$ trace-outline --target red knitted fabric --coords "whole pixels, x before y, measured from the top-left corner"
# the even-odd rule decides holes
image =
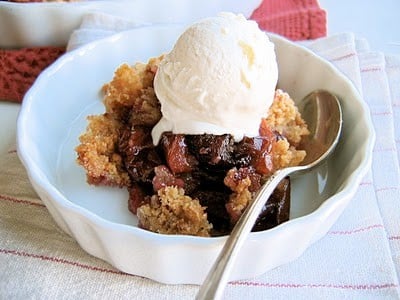
[[[18,102],[21,102],[24,95],[41,72],[43,70],[65,52],[65,47],[40,47],[36,48],[27,48],[16,50],[0,50],[0,99]]]
[[[320,8],[317,0],[264,0],[260,6],[254,11],[250,18],[257,21],[260,27],[264,30],[274,32],[282,35],[292,40],[300,40],[313,39],[326,36],[326,12]]]
[[[264,0],[260,6],[254,11],[250,18],[258,22],[261,29],[282,35],[292,40],[301,40],[318,38],[326,35],[326,12],[320,8],[317,0]],[[64,47],[41,47],[39,48],[28,48],[12,50],[0,50],[0,100],[21,102],[25,94],[42,70],[48,66],[66,51]]]

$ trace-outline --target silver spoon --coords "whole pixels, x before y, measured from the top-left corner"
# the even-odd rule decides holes
[[[290,174],[303,172],[314,167],[324,160],[333,150],[338,142],[340,136],[342,125],[342,113],[340,103],[336,96],[324,90],[318,90],[309,94],[302,100],[297,105],[302,116],[306,122],[310,131],[308,139],[302,143],[302,148],[306,150],[307,154],[303,162],[298,166],[285,168],[277,171],[270,177],[260,190],[252,202],[248,206],[234,227],[221,252],[202,285],[196,297],[197,300],[207,299],[220,299],[222,295],[237,256],[241,247],[245,241],[266,201],[272,193],[280,181]]]

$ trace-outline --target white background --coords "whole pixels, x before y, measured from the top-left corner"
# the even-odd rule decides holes
[[[328,35],[344,32],[354,32],[357,37],[366,38],[370,45],[371,50],[376,51],[381,51],[387,54],[395,54],[400,55],[400,0],[319,0],[320,7],[327,11],[327,15]]]

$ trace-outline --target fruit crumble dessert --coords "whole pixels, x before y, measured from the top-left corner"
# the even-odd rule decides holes
[[[148,64],[123,65],[116,70],[114,79],[104,86],[106,112],[102,115],[90,116],[87,131],[80,138],[81,144],[77,147],[78,161],[87,171],[87,180],[90,184],[125,187],[129,190],[129,209],[138,216],[140,227],[162,233],[187,234],[205,236],[224,233],[229,231],[262,183],[276,169],[298,164],[304,159],[306,152],[295,148],[308,132],[306,125],[289,95],[280,90],[276,91],[273,104],[265,114],[260,126],[260,136],[252,138],[245,138],[237,144],[230,135],[187,135],[167,133],[163,134],[159,145],[154,147],[151,136],[151,130],[161,117],[160,105],[154,92],[153,81],[159,63],[162,57],[150,60]],[[272,227],[288,219],[289,212],[290,182],[286,178],[275,191],[256,224],[259,230]]]
[[[180,52],[180,60],[184,55],[179,50],[179,39],[174,49],[166,55],[150,59],[147,63],[123,64],[116,69],[113,79],[103,87],[105,114],[89,116],[87,130],[80,137],[80,144],[76,147],[77,161],[86,171],[88,184],[127,188],[129,192],[128,209],[137,216],[139,227],[158,233],[203,236],[215,236],[229,233],[249,203],[265,181],[275,170],[299,164],[306,155],[305,151],[298,148],[302,139],[309,134],[307,127],[290,96],[281,90],[275,89],[276,79],[272,80],[267,91],[262,87],[266,85],[262,73],[259,87],[255,94],[265,96],[269,103],[255,102],[261,109],[255,112],[250,99],[233,99],[237,94],[232,94],[225,102],[221,99],[205,99],[212,93],[206,90],[212,87],[213,82],[198,79],[191,73],[186,82],[182,75],[182,70],[186,70],[181,61],[178,68],[170,67],[174,60],[173,56]],[[253,230],[265,230],[288,220],[290,205],[290,178],[285,178],[277,187],[259,216]],[[252,83],[258,84],[253,75],[241,69],[237,78],[238,82],[233,91],[244,97],[253,97]],[[259,55],[256,49],[245,43],[246,36],[240,38],[238,50],[245,58],[242,64],[253,72]],[[217,19],[217,40],[229,30],[220,30],[219,25],[227,23],[249,24],[241,18],[227,14]],[[181,106],[177,99],[193,83],[203,85],[195,96],[187,94]],[[212,64],[194,73],[206,72],[207,78],[213,68]],[[245,111],[249,106],[253,115],[241,114],[238,108]],[[234,73],[233,69],[225,72],[225,80]],[[261,53],[270,45],[265,43],[260,46]],[[171,103],[166,102],[165,95],[174,97]],[[222,113],[238,106],[220,118],[219,109]],[[206,23],[200,23],[201,30],[210,26]],[[200,58],[208,56],[195,49]],[[184,51],[192,51],[186,45],[182,45]],[[224,132],[226,126],[231,126],[232,131]],[[188,65],[196,64],[190,56]],[[179,78],[177,84],[169,79]],[[175,97],[171,86],[177,88]],[[216,82],[217,89],[224,84]],[[267,97],[273,87],[270,101]],[[171,70],[176,70],[179,74],[175,76]],[[191,38],[199,33],[189,33]],[[253,23],[249,31],[255,31]],[[173,102],[173,110],[169,106]],[[236,119],[229,120],[233,115]]]

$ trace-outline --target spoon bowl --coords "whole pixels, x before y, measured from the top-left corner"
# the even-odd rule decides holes
[[[322,90],[317,90],[312,92],[302,99],[297,105],[300,112],[307,125],[310,132],[309,136],[303,140],[299,148],[304,149],[307,153],[305,158],[299,166],[290,167],[278,170],[273,173],[264,184],[257,194],[252,202],[248,206],[234,227],[221,252],[208,274],[198,293],[196,299],[200,300],[205,299],[220,299],[239,251],[251,230],[261,210],[264,206],[269,197],[282,179],[289,175],[298,175],[311,169],[318,165],[328,157],[334,150],[339,140],[342,127],[342,112],[340,103],[337,97],[328,91]]]
[[[339,140],[342,124],[342,112],[340,103],[336,96],[325,90],[316,90],[309,94],[298,103],[298,108],[303,118],[307,123],[310,134],[302,140],[300,148],[305,150],[307,154],[301,165],[303,166],[307,166],[307,169],[314,167],[326,158],[333,150]]]

